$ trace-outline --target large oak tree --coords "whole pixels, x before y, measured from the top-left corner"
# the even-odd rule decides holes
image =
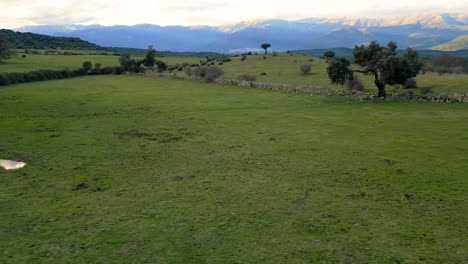
[[[334,58],[330,60],[327,69],[328,75],[333,84],[343,84],[348,80],[352,80],[354,71],[374,76],[374,82],[378,90],[378,97],[386,97],[385,85],[389,85],[404,84],[407,80],[416,76],[421,69],[422,65],[418,57],[418,53],[414,49],[408,48],[403,55],[397,55],[397,46],[395,42],[389,42],[386,47],[380,45],[374,41],[367,45],[356,46],[353,50],[354,63],[361,67],[358,69],[352,69],[350,61],[344,58]]]

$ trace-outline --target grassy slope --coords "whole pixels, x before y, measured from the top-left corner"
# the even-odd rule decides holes
[[[468,49],[468,35],[464,35],[456,38],[446,43],[433,47],[433,49],[437,50],[452,51]]]
[[[312,262],[383,263],[467,263],[466,214],[468,157],[468,107],[462,104],[402,103],[362,103],[343,98],[294,94],[182,81],[120,76],[97,76],[66,80],[16,85],[0,89],[0,158],[26,159],[29,165],[18,171],[0,171],[0,263],[97,263],[101,262],[124,263],[308,263]],[[88,189],[72,191],[72,186],[87,182]]]
[[[267,59],[263,59],[263,55],[255,56],[248,56],[247,60],[241,62],[240,57],[234,58],[232,62],[227,63],[222,66],[225,71],[225,78],[234,79],[239,75],[245,73],[257,74],[257,80],[261,82],[280,83],[306,85],[327,87],[332,86],[327,76],[326,71],[327,63],[323,60],[300,55],[290,55],[285,53],[281,53],[277,56],[268,55]],[[468,75],[464,74],[452,74],[440,75],[432,73],[418,75],[417,79],[418,85],[422,87],[428,86],[432,86],[435,93],[468,93]],[[364,84],[367,91],[376,91],[372,76],[367,76],[360,74],[355,74]],[[300,74],[299,70],[300,64],[309,63],[313,66],[311,74],[305,75]],[[399,88],[393,87],[386,87],[390,92]],[[264,71],[269,75],[263,76],[259,75]]]

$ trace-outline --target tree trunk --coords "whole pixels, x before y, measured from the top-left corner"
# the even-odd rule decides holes
[[[265,55],[268,54],[267,49],[263,49],[265,50],[265,54],[264,52]]]
[[[386,97],[385,86],[379,79],[378,73],[375,69],[374,74],[375,80],[374,82],[378,89],[378,96],[381,97]]]
[[[378,96],[381,97],[386,97],[385,85],[381,82],[379,80],[375,80],[375,85],[377,86],[378,90]]]

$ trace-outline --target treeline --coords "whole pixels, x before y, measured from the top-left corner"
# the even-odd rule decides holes
[[[67,37],[57,37],[39,34],[30,33],[26,33],[16,32],[11,30],[1,29],[0,32],[0,37],[9,44],[10,48],[17,49],[49,49],[84,50],[106,50],[106,49],[98,45],[79,39],[81,38]]]
[[[468,74],[468,57],[461,57],[449,55],[440,56],[429,58],[424,59],[424,64],[423,71],[436,72],[440,74],[448,73],[461,74]]]
[[[293,53],[316,57],[322,57],[323,53],[327,51],[333,51],[337,57],[341,57],[352,58],[353,56],[353,48],[331,48],[329,49],[318,49],[296,50],[292,51]],[[468,57],[468,50],[449,51],[427,50],[418,50],[419,56],[422,58],[429,58],[444,55],[450,55],[455,56]],[[399,55],[404,54],[405,50],[400,50],[400,49],[396,51]]]
[[[0,86],[5,86],[15,84],[31,82],[65,79],[82,76],[91,75],[116,74],[122,74],[124,71],[122,67],[118,66],[114,66],[101,68],[101,64],[95,64],[93,69],[92,63],[87,61],[88,62],[84,62],[82,67],[78,69],[49,70],[39,70],[28,72],[0,72]]]

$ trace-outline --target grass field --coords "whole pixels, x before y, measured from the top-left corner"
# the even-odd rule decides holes
[[[274,83],[281,83],[299,85],[308,85],[313,86],[328,87],[332,86],[327,76],[326,69],[328,63],[324,60],[296,54],[278,53],[278,56],[268,55],[263,59],[264,55],[253,56],[247,56],[246,61],[241,61],[240,57],[233,58],[233,62],[225,63],[222,67],[225,72],[225,79],[235,79],[241,74],[248,73],[256,75],[259,82]],[[434,73],[419,74],[416,79],[419,86],[424,87],[432,86],[434,93],[468,93],[468,74],[447,74],[441,75]],[[373,77],[357,73],[356,75],[363,83],[366,90],[375,92],[377,90],[373,82]],[[299,70],[300,65],[308,63],[312,65],[312,73],[305,75],[301,74]],[[397,90],[402,91],[402,88],[388,86],[387,89],[390,92]],[[261,72],[267,72],[265,76],[260,75]]]
[[[0,171],[0,263],[394,263],[467,263],[467,224],[468,108],[463,104],[442,104],[407,102],[365,103],[342,97],[314,96],[208,84],[200,82],[125,76],[96,76],[9,86],[0,90],[0,158],[25,160],[29,165],[18,171]]]
[[[26,57],[21,57],[22,54],[17,54],[19,55],[0,63],[0,72],[24,72],[43,69],[50,69],[57,70],[67,68],[77,68],[81,67],[84,61],[90,61],[94,64],[97,63],[101,63],[103,67],[110,66],[119,65],[119,56],[103,55],[41,55],[27,54]],[[204,58],[186,57],[162,57],[156,59],[164,61],[169,64],[184,63],[182,62],[193,63],[200,63],[198,62]],[[132,56],[132,58],[139,59],[143,59],[140,57]]]
[[[264,55],[256,55],[248,56],[246,61],[241,61],[240,57],[233,57],[231,62],[226,63],[221,66],[225,72],[224,79],[235,79],[241,74],[248,73],[256,75],[259,82],[317,86],[322,87],[330,87],[345,88],[342,86],[335,86],[330,83],[326,73],[327,62],[321,59],[297,54],[278,53],[277,57],[269,54],[263,59]],[[0,72],[22,72],[43,69],[50,69],[79,68],[84,61],[90,61],[94,64],[101,63],[103,67],[119,65],[119,56],[103,55],[34,55],[28,54],[24,59],[19,52],[18,55],[0,64]],[[438,94],[445,93],[451,94],[458,93],[468,93],[468,74],[447,74],[441,75],[434,73],[427,73],[418,75],[417,82],[419,87],[433,87],[433,92]],[[182,63],[197,64],[206,59],[197,57],[162,57],[157,59],[164,61],[168,64],[175,64]],[[372,77],[359,74],[355,75],[363,82],[366,91],[375,92],[376,90]],[[301,74],[299,70],[300,65],[308,63],[312,65],[312,73],[305,75]],[[401,87],[397,87],[387,86],[388,93],[405,91]],[[175,72],[179,75],[183,75],[183,72]],[[267,72],[265,76],[259,74],[263,72]],[[143,58],[132,56],[132,58],[139,59]],[[86,52],[84,51],[70,51],[73,52]],[[417,94],[418,89],[414,89]]]

